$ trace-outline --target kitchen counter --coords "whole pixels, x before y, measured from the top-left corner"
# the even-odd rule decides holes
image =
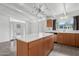
[[[15,55],[20,56],[46,56],[53,50],[54,46],[54,38],[52,34],[50,33],[38,33],[40,34],[36,34],[26,35],[26,39],[22,39],[21,41],[21,39],[17,39],[16,41],[17,47],[16,46],[17,54]],[[44,37],[44,38],[43,39],[43,37]]]
[[[63,31],[54,30],[52,31],[48,31],[45,33],[72,33],[79,34],[79,30],[72,30],[74,31],[70,30],[72,31],[68,30],[67,31],[63,30]]]
[[[39,39],[47,36],[54,35],[51,33],[41,33],[37,34],[34,34],[26,35],[26,39],[18,38],[16,39],[26,42],[30,42],[35,40],[39,40]]]

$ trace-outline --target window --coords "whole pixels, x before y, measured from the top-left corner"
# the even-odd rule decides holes
[[[57,18],[56,23],[56,30],[73,30],[73,20],[74,22],[73,18],[70,18],[66,19],[60,19],[58,20]]]

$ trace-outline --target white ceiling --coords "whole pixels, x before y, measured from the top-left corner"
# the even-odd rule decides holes
[[[37,16],[33,14],[34,13],[32,12],[36,10],[33,8],[34,3],[0,3],[0,14],[4,14],[4,15],[13,17],[19,19],[21,19],[32,22],[33,21],[38,21],[38,17]],[[58,17],[64,16],[64,8],[63,3],[44,3],[46,4],[48,9],[45,11],[45,14],[49,16],[53,16]],[[77,3],[65,3],[65,4],[67,15],[71,17],[72,16],[79,15],[79,4]],[[37,5],[36,3],[35,5]],[[41,4],[42,4],[42,3],[41,2]]]

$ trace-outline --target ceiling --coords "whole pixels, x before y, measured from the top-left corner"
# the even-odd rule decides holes
[[[4,14],[3,15],[12,17],[18,19],[25,20],[31,22],[37,21],[40,19],[34,14],[33,10],[34,11],[36,12],[34,6],[34,5],[38,5],[38,2],[37,4],[31,3],[0,3],[0,14]],[[70,17],[73,16],[79,15],[79,3],[65,3],[65,10],[64,7],[64,3],[39,3],[45,5],[46,5],[47,8],[44,13],[45,13],[46,16],[50,16],[58,18],[64,16],[64,12],[66,11],[66,15]],[[42,18],[41,20],[43,20]],[[44,16],[43,15],[43,17],[44,17]]]

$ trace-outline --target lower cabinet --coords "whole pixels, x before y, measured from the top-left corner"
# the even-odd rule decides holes
[[[17,46],[16,52],[17,56],[28,56],[28,43],[18,40],[17,41],[16,45],[17,44],[16,48]]]
[[[43,43],[42,39],[38,39],[40,40],[34,41],[29,43],[29,56],[42,56],[43,54]]]
[[[65,45],[72,46],[79,47],[79,34],[75,33],[77,34],[73,33],[58,33],[57,36],[57,42]]]
[[[76,47],[79,47],[79,34],[75,34],[75,37]]]
[[[44,39],[43,44],[44,55],[48,55],[50,52],[54,47],[54,38],[55,37],[51,36],[47,38],[42,38]]]
[[[45,37],[34,41],[30,42],[29,43],[18,40],[17,41],[17,55],[20,56],[45,56],[49,54],[51,50],[53,50],[54,45],[53,36],[47,36],[49,37]]]
[[[63,40],[65,45],[74,46],[75,46],[75,35],[70,33],[67,33],[63,34]]]
[[[63,34],[64,33],[58,33],[57,36],[57,41],[56,42],[64,44],[62,43],[64,43]]]

